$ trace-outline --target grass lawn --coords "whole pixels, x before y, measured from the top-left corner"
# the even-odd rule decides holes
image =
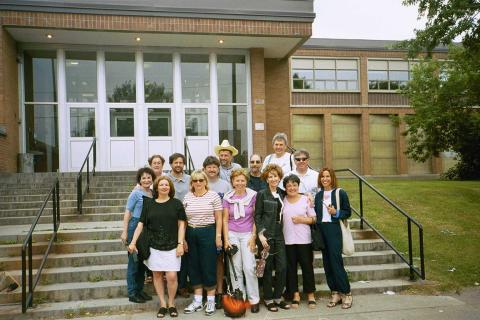
[[[430,293],[459,290],[464,287],[477,286],[480,281],[480,181],[407,180],[403,179],[373,179],[366,179],[420,223],[424,229],[424,241],[425,263],[427,284],[415,287],[413,291],[417,292]],[[407,226],[406,219],[394,209],[389,206],[367,187],[363,186],[364,216],[401,251],[408,257],[407,232]],[[341,178],[338,184],[348,192],[352,207],[359,209],[359,193],[357,180]],[[418,229],[412,225],[412,232],[415,236],[413,244],[414,252],[414,262],[419,265],[418,242]]]

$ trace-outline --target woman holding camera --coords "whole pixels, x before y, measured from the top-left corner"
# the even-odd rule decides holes
[[[282,296],[286,283],[286,252],[283,231],[283,217],[282,213],[283,201],[285,194],[283,190],[278,187],[279,183],[283,176],[282,168],[276,164],[268,164],[262,174],[262,178],[267,181],[268,187],[258,192],[255,207],[255,214],[254,218],[259,241],[262,248],[269,248],[269,254],[266,261],[263,279],[263,294],[266,307],[270,312],[277,312],[279,307],[285,310],[290,309],[290,305],[283,300]],[[273,270],[275,270],[275,281],[273,281]]]
[[[223,200],[223,232],[225,241],[224,246],[226,254],[232,254],[233,266],[229,266],[235,269],[238,278],[237,285],[242,292],[246,293],[251,306],[251,313],[259,313],[259,293],[258,280],[255,273],[255,257],[254,255],[256,238],[254,220],[254,209],[256,198],[256,192],[246,187],[248,180],[248,176],[244,169],[237,169],[232,171],[230,178],[233,189],[225,194]],[[243,274],[245,274],[246,290],[244,284]]]
[[[343,309],[351,308],[353,302],[347,273],[344,267],[342,255],[342,244],[341,219],[348,219],[351,215],[351,210],[347,193],[342,189],[339,190],[339,205],[336,198],[337,182],[334,170],[330,168],[324,168],[319,171],[318,184],[321,189],[315,196],[315,209],[317,217],[317,222],[322,233],[326,249],[322,251],[322,258],[328,287],[331,291],[331,298],[327,306],[331,308],[341,304]]]

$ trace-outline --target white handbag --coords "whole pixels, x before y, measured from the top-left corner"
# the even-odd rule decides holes
[[[355,251],[353,239],[348,220],[346,219],[341,219],[339,223],[340,223],[342,235],[342,253],[347,256],[348,256],[352,255]],[[339,197],[340,188],[336,188],[336,201],[337,207],[340,211],[340,195]]]

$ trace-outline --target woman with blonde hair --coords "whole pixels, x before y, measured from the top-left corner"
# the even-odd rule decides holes
[[[342,189],[339,190],[339,200],[340,204],[337,203],[336,192],[338,188],[337,183],[337,179],[334,170],[330,168],[323,168],[319,171],[318,184],[321,190],[316,194],[314,203],[317,217],[317,223],[319,226],[324,240],[325,248],[322,252],[323,262],[328,288],[331,290],[331,298],[326,307],[332,308],[341,303],[343,309],[351,308],[353,302],[347,273],[344,267],[342,252],[342,234],[340,224],[342,219],[348,219],[351,215],[351,210],[347,193]]]
[[[233,265],[229,268],[233,268],[238,276],[236,283],[237,287],[246,294],[251,306],[251,313],[259,313],[259,303],[260,299],[259,294],[258,280],[255,271],[255,243],[256,239],[254,219],[254,215],[256,196],[256,192],[246,187],[248,182],[248,175],[244,169],[234,169],[231,174],[230,179],[233,189],[225,194],[223,200],[223,232],[225,241],[224,246],[227,253],[236,245],[239,251],[232,256]],[[245,275],[246,289],[245,291],[244,281],[243,273]]]
[[[189,277],[191,285],[194,290],[194,300],[184,309],[184,313],[189,314],[203,309],[202,296],[202,290],[205,289],[207,293],[207,302],[205,308],[205,315],[213,315],[215,310],[216,268],[217,252],[221,251],[222,245],[222,240],[221,236],[222,228],[222,204],[219,195],[215,192],[208,189],[208,182],[206,174],[202,170],[197,170],[192,173],[190,183],[190,190],[184,198],[183,202],[187,217],[187,221],[186,244],[187,248]]]

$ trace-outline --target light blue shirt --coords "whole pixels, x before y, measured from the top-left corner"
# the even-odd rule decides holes
[[[131,193],[128,198],[127,202],[126,209],[132,213],[132,217],[136,218],[140,218],[143,206],[143,196],[148,196],[148,195],[145,191],[135,188]]]

